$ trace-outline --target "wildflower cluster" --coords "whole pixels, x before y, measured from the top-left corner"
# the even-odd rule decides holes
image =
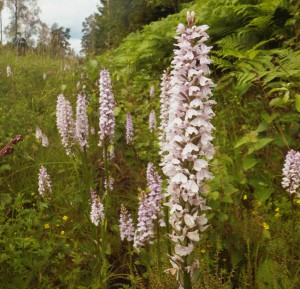
[[[43,166],[41,166],[39,171],[38,182],[38,191],[40,195],[44,197],[47,193],[52,193],[52,189],[51,184],[50,177],[48,174],[47,169]]]
[[[153,164],[149,163],[147,167],[147,184],[150,190],[148,197],[149,217],[150,217],[154,220],[159,218],[159,222],[161,226],[165,226],[164,219],[163,221],[162,203],[163,199],[162,190],[162,181]]]
[[[191,254],[200,238],[200,234],[208,227],[204,211],[209,209],[204,198],[206,194],[205,182],[213,177],[208,170],[208,162],[214,156],[214,149],[211,142],[213,138],[211,134],[214,128],[210,122],[214,115],[211,107],[215,102],[211,99],[211,88],[215,86],[211,80],[205,76],[210,73],[208,66],[211,62],[208,56],[211,47],[207,47],[204,43],[208,38],[206,31],[209,26],[195,26],[195,13],[187,13],[188,28],[179,23],[177,31],[178,34],[175,55],[172,65],[173,70],[170,79],[170,97],[168,125],[166,129],[166,154],[163,160],[163,171],[168,178],[169,183],[167,193],[169,200],[166,205],[170,207],[170,217],[169,221],[173,228],[173,233],[169,236],[175,245],[175,252],[171,257],[171,263],[176,272],[177,278],[182,280],[193,276],[198,267],[198,261],[194,261]]]
[[[84,149],[88,147],[88,140],[89,128],[87,112],[87,103],[85,95],[81,94],[78,94],[76,112],[76,136],[81,149]]]
[[[133,126],[132,117],[130,113],[127,113],[126,122],[126,143],[129,144],[132,142],[134,133]]]
[[[149,91],[150,98],[154,96],[155,92],[155,87],[152,85],[150,89],[150,93]]]
[[[284,165],[283,169],[283,172],[282,187],[286,189],[289,194],[294,195],[295,195],[300,198],[300,193],[298,192],[297,191],[299,187],[300,183],[300,152],[294,151],[295,150],[290,150],[286,156]]]
[[[102,203],[101,203],[97,194],[95,191],[91,190],[91,195],[92,203],[90,217],[92,223],[96,226],[98,226],[101,221],[104,217],[104,208]]]
[[[36,130],[36,139],[41,140],[43,148],[44,147],[48,147],[49,145],[49,141],[47,136],[42,132],[40,128],[37,127]]]
[[[114,186],[114,178],[110,177],[112,178],[109,178],[109,189],[107,186],[107,181],[105,178],[104,183],[104,187],[107,191],[108,188],[110,191],[113,190]]]
[[[120,233],[121,239],[122,241],[126,239],[130,242],[134,240],[134,228],[133,221],[131,215],[123,204],[121,204],[120,221]]]
[[[168,124],[169,112],[169,97],[170,83],[169,85],[170,78],[168,73],[164,72],[163,76],[162,76],[160,100],[160,105],[161,103],[160,110],[160,124],[159,128],[160,136],[159,134],[160,148],[160,154],[162,155],[164,154],[164,150],[166,139],[166,129]]]
[[[154,236],[154,229],[155,225],[154,220],[159,219],[159,223],[162,227],[165,225],[163,221],[163,216],[161,212],[161,204],[163,197],[161,193],[162,189],[161,185],[162,181],[152,163],[149,163],[147,169],[147,182],[150,192],[147,194],[143,191],[139,199],[138,218],[137,228],[135,232],[134,241],[134,247],[138,250],[143,247],[148,243],[152,243]]]
[[[149,126],[150,132],[154,132],[156,129],[156,115],[154,110],[152,109],[149,116]]]
[[[150,216],[149,215],[149,208],[148,204],[147,196],[145,192],[142,192],[139,198],[138,219],[137,228],[135,232],[134,239],[134,246],[138,251],[148,243],[152,243],[152,241],[154,237],[154,224]]]
[[[57,115],[57,125],[59,132],[61,136],[62,143],[64,147],[66,150],[67,155],[72,155],[72,146],[75,144],[76,140],[76,134],[75,123],[73,117],[73,113],[72,108],[70,102],[62,95],[64,94],[60,94],[58,97],[57,104],[56,117]]]
[[[104,141],[111,144],[114,133],[115,125],[115,119],[114,110],[115,104],[114,97],[112,91],[110,76],[108,70],[102,70],[100,73],[100,86],[99,84],[100,92],[100,109],[99,128],[100,126],[99,135],[100,139],[99,144],[100,147]]]

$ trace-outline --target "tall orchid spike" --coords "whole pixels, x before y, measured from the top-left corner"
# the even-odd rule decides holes
[[[174,254],[169,258],[179,280],[185,280],[184,288],[192,288],[191,281],[198,267],[198,262],[193,256],[194,249],[199,241],[201,233],[208,227],[204,211],[208,209],[205,198],[206,193],[205,184],[212,176],[208,170],[209,162],[214,154],[214,148],[211,142],[213,126],[210,122],[214,115],[211,106],[216,103],[210,99],[212,95],[211,88],[215,86],[207,76],[210,72],[208,65],[212,62],[207,55],[211,48],[204,44],[208,38],[207,25],[199,26],[194,26],[195,13],[187,13],[188,28],[182,24],[178,25],[177,48],[174,52],[175,56],[172,62],[172,69],[170,80],[170,97],[168,117],[168,124],[166,128],[166,137],[165,154],[162,161],[164,174],[168,177],[168,186],[166,195],[170,197],[166,206],[170,207],[170,216],[169,221],[174,230],[170,237],[174,244]]]
[[[134,131],[133,126],[132,117],[130,113],[127,113],[126,122],[126,143],[129,144],[133,141]]]
[[[294,151],[295,150],[290,150],[287,154],[285,160],[283,171],[282,187],[285,188],[288,193],[292,195],[295,195],[300,198],[300,193],[296,191],[299,189],[300,183],[300,152]]]
[[[154,110],[152,109],[149,116],[149,126],[150,132],[154,132],[156,129],[156,115]]]
[[[46,168],[43,166],[41,166],[39,171],[38,182],[38,191],[41,196],[45,197],[47,194],[48,193],[52,193],[52,189],[51,184],[50,177],[48,173]]]
[[[84,94],[78,94],[77,100],[76,115],[76,136],[79,144],[82,150],[88,147],[88,142],[89,128],[87,110],[87,103],[86,98]]]
[[[112,142],[114,134],[115,124],[115,116],[114,111],[115,103],[114,96],[112,92],[112,89],[110,77],[108,70],[102,70],[100,73],[100,82],[99,86],[100,90],[100,108],[99,129],[100,127],[99,134],[100,139],[99,142],[99,146],[102,146],[103,142],[107,142],[107,144],[113,143]]]
[[[62,143],[64,147],[66,150],[67,155],[71,155],[73,154],[72,149],[73,146],[77,140],[76,135],[75,123],[73,119],[73,113],[71,105],[69,101],[65,99],[65,98],[62,93],[58,96],[56,113],[57,119],[57,125],[59,132],[61,136]]]
[[[169,98],[170,98],[169,92],[170,88],[170,77],[169,75],[165,70],[162,77],[161,87],[160,102],[161,105],[160,110],[160,120],[159,133],[160,149],[160,153],[162,157],[163,155],[168,152],[165,152],[166,138],[166,130],[168,125],[169,115],[169,110],[170,102]]]
[[[101,203],[97,194],[95,191],[91,190],[91,196],[92,202],[91,211],[90,215],[91,221],[95,226],[98,226],[100,222],[104,219],[104,208],[102,203]]]
[[[120,233],[121,239],[122,241],[126,239],[127,240],[131,243],[134,239],[134,228],[133,221],[131,215],[123,204],[121,204],[120,221],[120,226],[119,224],[120,229]]]
[[[154,235],[154,224],[152,219],[150,216],[149,202],[148,202],[146,193],[142,192],[140,197],[139,198],[138,219],[137,227],[135,232],[134,239],[134,246],[138,251],[147,244],[152,242]]]
[[[165,225],[163,218],[164,217],[162,209],[162,202],[164,198],[162,194],[162,182],[161,178],[157,172],[155,167],[152,163],[148,163],[147,170],[147,184],[150,190],[150,191],[147,197],[147,202],[149,210],[148,213],[149,217],[153,219],[154,220],[159,220],[159,224],[162,226],[166,226]]]

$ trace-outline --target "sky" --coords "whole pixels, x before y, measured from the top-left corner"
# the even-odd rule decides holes
[[[41,10],[40,18],[44,22],[51,27],[53,23],[57,23],[61,26],[71,29],[71,37],[69,41],[73,49],[77,52],[79,52],[81,48],[81,43],[82,32],[81,34],[82,27],[82,23],[86,17],[93,13],[97,11],[97,4],[99,4],[99,0],[37,0],[39,6]],[[3,26],[7,25],[8,19],[8,14],[7,10],[4,10],[3,17]]]

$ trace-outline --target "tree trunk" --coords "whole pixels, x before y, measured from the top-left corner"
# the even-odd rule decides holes
[[[16,41],[18,34],[17,36],[18,32],[18,10],[19,6],[18,4],[18,0],[16,0],[14,1],[15,9],[15,39]]]

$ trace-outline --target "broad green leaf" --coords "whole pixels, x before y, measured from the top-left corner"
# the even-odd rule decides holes
[[[114,110],[115,116],[116,116],[120,113],[121,109],[120,107],[115,107]]]
[[[258,126],[256,130],[258,133],[261,132],[266,131],[269,126],[269,125],[266,121],[262,121]]]
[[[292,112],[290,113],[286,113],[280,117],[280,119],[279,120],[283,122],[290,122],[294,121],[299,122],[300,118],[300,117],[299,113],[295,112],[294,113]]]
[[[251,132],[247,134],[238,140],[234,148],[237,148],[245,144],[250,143],[255,143],[257,140],[258,132],[256,131],[251,131]]]
[[[253,156],[247,156],[243,161],[243,169],[246,170],[247,170],[255,166],[258,162],[258,160]]]
[[[217,200],[219,196],[219,192],[218,191],[214,191],[214,192],[209,193],[209,197],[213,200]]]
[[[263,185],[259,185],[261,186],[257,186],[254,192],[255,199],[260,202],[264,202],[265,201],[270,197],[274,190],[272,187],[267,187]]]
[[[273,138],[262,138],[258,140],[253,146],[249,148],[247,155],[248,153],[248,155],[254,152],[255,151],[259,150],[263,148],[271,142],[273,141]]]
[[[218,219],[221,221],[227,221],[228,219],[228,215],[222,212],[218,212]]]
[[[200,269],[198,269],[194,271],[191,279],[192,285],[196,284],[198,281],[200,277],[201,273]]]
[[[271,124],[277,117],[278,115],[279,117],[279,113],[274,113],[271,115],[270,115],[267,113],[262,113],[261,115],[264,121],[268,123],[269,124]]]
[[[257,282],[259,286],[258,288],[270,289],[275,288],[279,288],[282,286],[278,286],[278,279],[274,277],[278,269],[279,268],[275,269],[274,261],[271,259],[265,259],[267,260],[261,262],[258,267],[257,272],[257,277],[256,275]],[[284,287],[287,288],[291,288],[289,285],[288,287]],[[276,267],[278,266],[276,263]]]
[[[230,204],[234,203],[233,202],[232,196],[230,194],[226,194],[222,200],[222,202]]]
[[[229,184],[225,184],[224,189],[225,194],[230,194],[230,195],[238,191],[232,184],[228,183]]]

